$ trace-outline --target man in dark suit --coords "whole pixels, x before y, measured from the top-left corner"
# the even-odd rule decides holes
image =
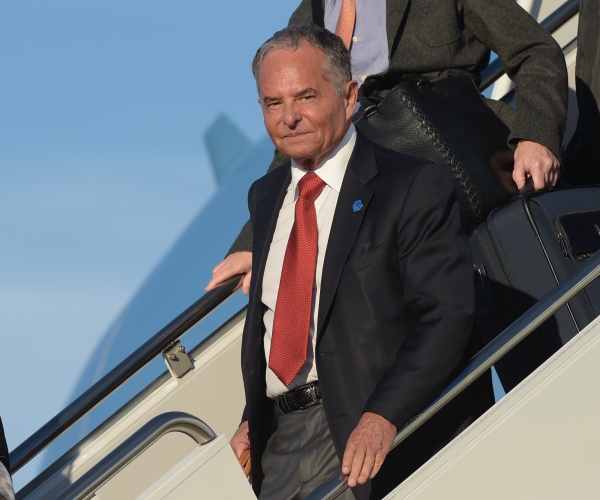
[[[258,50],[253,66],[266,128],[276,147],[293,159],[255,182],[249,191],[249,205],[254,232],[253,275],[242,347],[242,369],[246,398],[243,421],[230,443],[238,457],[250,447],[253,487],[261,498],[294,498],[305,495],[341,467],[356,498],[380,498],[485,410],[493,401],[488,377],[388,455],[395,433],[437,396],[467,360],[472,350],[471,325],[474,306],[472,268],[449,173],[429,162],[380,149],[356,131],[351,121],[357,97],[357,82],[351,78],[349,54],[338,37],[315,25],[289,27],[277,33]],[[298,335],[304,343],[296,351]]]
[[[487,67],[491,50],[497,53],[508,75],[515,83],[516,110],[501,102],[488,100],[488,104],[510,128],[509,144],[515,151],[514,179],[519,189],[525,185],[527,178],[531,177],[535,189],[553,187],[558,179],[560,153],[566,119],[567,93],[567,75],[563,54],[556,42],[513,0],[486,1],[482,0],[356,0],[355,36],[351,46],[353,75],[359,82],[371,74],[422,74],[434,80],[459,75],[467,76],[479,83],[481,72]],[[247,223],[229,251],[227,259],[214,269],[207,291],[237,273],[247,273],[250,266],[252,239],[252,229]],[[343,0],[303,0],[290,18],[290,24],[314,23],[334,31]],[[250,277],[248,273],[244,282],[244,292],[248,292]],[[277,155],[271,167],[281,163],[282,157]],[[383,25],[386,30],[381,40]]]

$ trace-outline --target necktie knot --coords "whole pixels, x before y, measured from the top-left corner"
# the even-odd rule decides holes
[[[325,182],[317,175],[311,172],[309,172],[303,176],[298,183],[299,193],[299,197],[305,198],[307,201],[314,202],[318,197],[325,186]]]

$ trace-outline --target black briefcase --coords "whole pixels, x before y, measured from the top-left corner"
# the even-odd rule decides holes
[[[469,239],[477,277],[477,311],[476,325],[484,341],[488,342],[515,320],[600,248],[600,187],[558,189],[541,193],[531,192],[515,198],[504,206],[493,211],[485,222],[476,227]],[[499,362],[495,368],[506,391],[511,389],[600,314],[600,281],[595,280]]]
[[[483,221],[491,210],[499,206],[518,192],[512,177],[513,165],[513,152],[507,145],[509,130],[487,105],[473,81],[467,77],[461,76],[432,81],[422,75],[384,76],[369,77],[360,88],[359,95],[364,109],[363,116],[356,123],[357,128],[374,142],[394,151],[427,159],[448,169],[452,175],[461,213],[461,220],[464,226],[469,228]]]

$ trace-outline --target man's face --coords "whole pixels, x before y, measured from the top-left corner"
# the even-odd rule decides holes
[[[354,80],[346,84],[343,97],[337,94],[333,84],[324,78],[322,67],[326,56],[320,51],[304,41],[296,51],[282,49],[270,52],[264,57],[258,77],[259,102],[262,108],[266,128],[274,144],[281,152],[294,159],[307,170],[313,170],[332,152],[342,139],[350,123],[357,99],[357,84]]]

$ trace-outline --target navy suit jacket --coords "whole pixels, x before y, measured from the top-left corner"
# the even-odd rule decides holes
[[[317,328],[316,360],[324,408],[338,455],[342,456],[348,438],[364,411],[370,411],[383,416],[400,428],[437,396],[464,362],[470,338],[474,303],[472,263],[459,216],[450,175],[437,165],[381,149],[359,134],[340,191],[324,262]],[[253,276],[242,347],[242,367],[246,396],[245,417],[249,422],[254,488],[258,493],[262,479],[261,458],[272,430],[273,402],[266,397],[262,284],[265,265],[277,219],[291,177],[289,162],[255,182],[249,191],[249,204],[254,231]],[[389,456],[380,474],[373,482],[353,490],[358,498],[380,497],[378,483],[402,479],[453,435],[455,431],[474,419],[481,411],[474,411],[469,404],[461,404],[443,424],[424,434],[428,444],[421,442]],[[355,200],[362,200],[363,208],[355,213],[352,208]]]

